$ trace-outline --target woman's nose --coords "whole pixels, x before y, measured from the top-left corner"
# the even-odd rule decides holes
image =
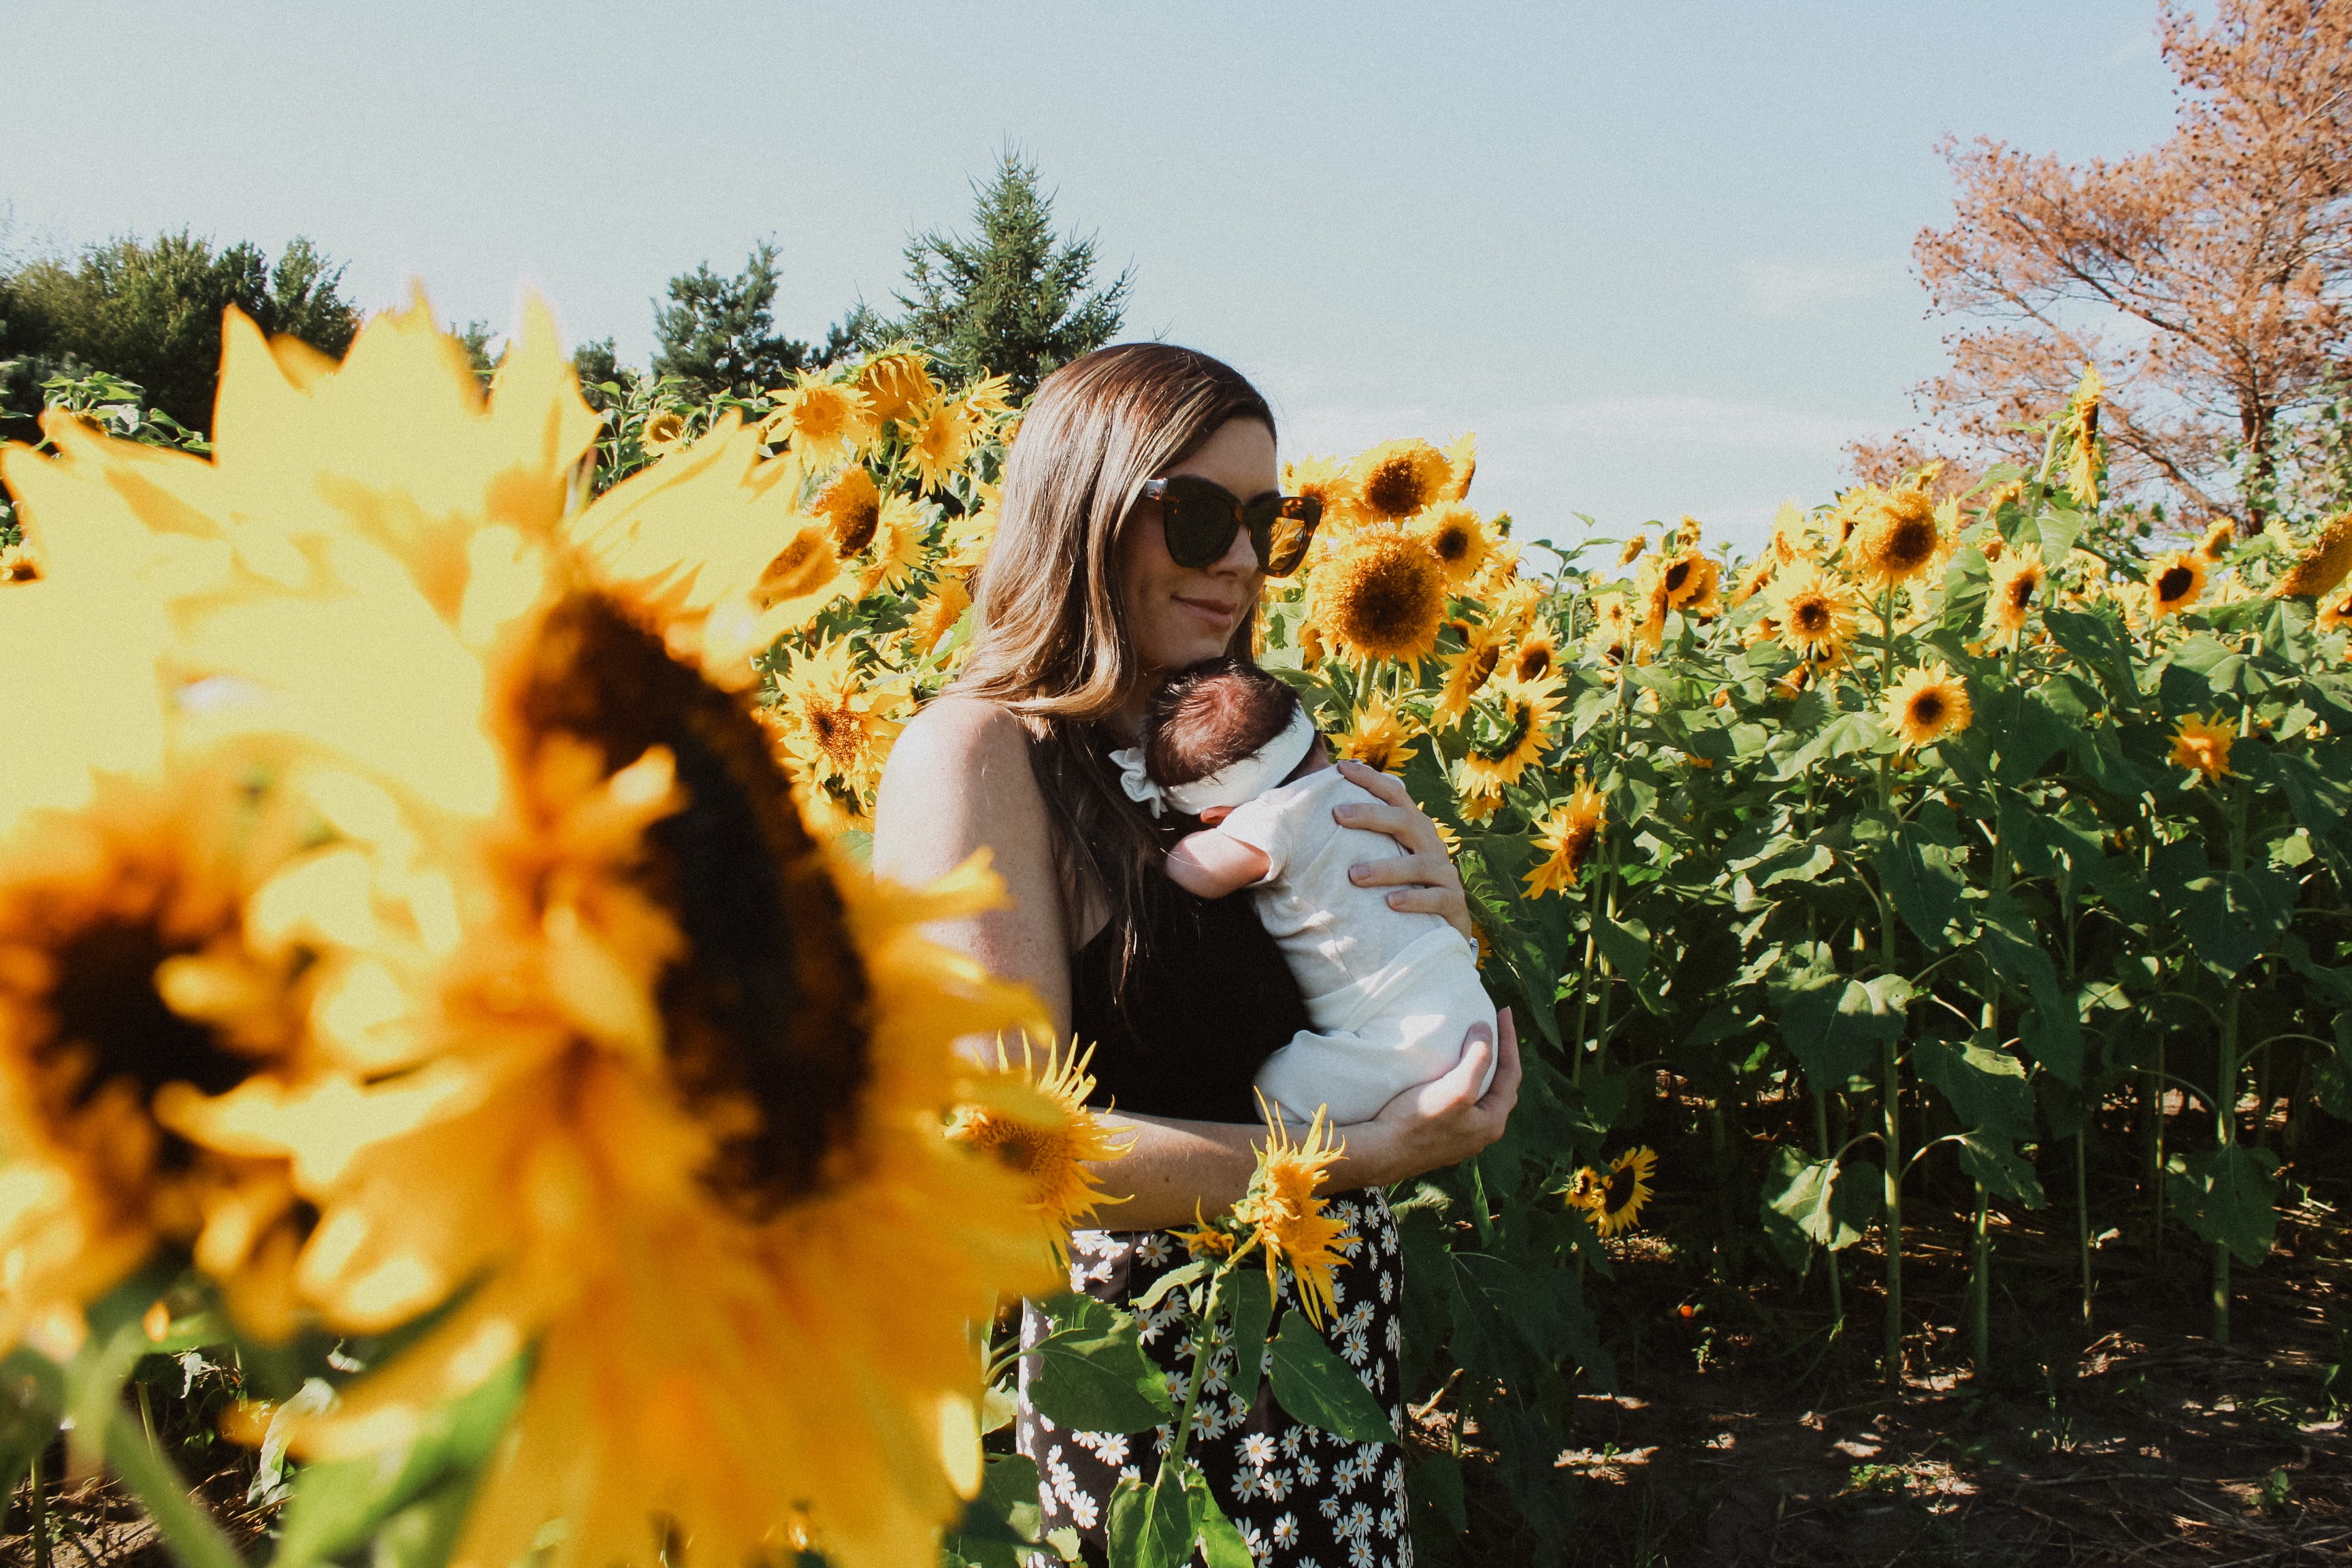
[[[1231,575],[1244,575],[1255,574],[1258,569],[1258,563],[1247,527],[1236,526],[1227,550],[1211,568],[1213,573]]]

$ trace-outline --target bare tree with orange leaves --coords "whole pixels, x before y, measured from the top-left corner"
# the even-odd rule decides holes
[[[2014,426],[2058,409],[2087,363],[2098,366],[2111,388],[2101,426],[2117,489],[2259,527],[2276,445],[2296,415],[2340,389],[2352,281],[2352,6],[2318,0],[2221,0],[2209,28],[2168,1],[2158,12],[2163,53],[2181,85],[2174,134],[2149,153],[2073,165],[1983,138],[1942,148],[1958,185],[1954,223],[1921,232],[1914,256],[1937,312],[1972,320],[1947,340],[1951,368],[1917,390],[1937,426],[1984,456],[2038,456]],[[1926,449],[1916,437],[1851,453],[1866,473]]]

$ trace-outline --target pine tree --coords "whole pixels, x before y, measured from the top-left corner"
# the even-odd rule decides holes
[[[822,350],[775,331],[772,306],[779,281],[776,247],[763,240],[752,249],[743,271],[730,279],[713,273],[707,262],[668,281],[669,306],[656,306],[656,353],[651,365],[656,375],[679,376],[698,397],[723,391],[748,397],[784,384],[796,370],[829,363],[848,351],[840,328],[834,328]]]
[[[1016,394],[1025,396],[1054,369],[1109,342],[1118,330],[1133,277],[1131,267],[1100,289],[1091,288],[1097,256],[1095,237],[1055,239],[1052,195],[1040,192],[1036,166],[1009,148],[1002,154],[995,178],[983,189],[975,182],[974,237],[966,239],[934,230],[914,237],[906,249],[908,291],[897,296],[907,315],[886,323],[865,312],[854,319],[858,336],[869,343],[889,337],[910,338],[964,376],[986,372],[1008,376]]]

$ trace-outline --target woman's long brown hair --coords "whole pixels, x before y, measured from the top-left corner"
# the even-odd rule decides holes
[[[1049,809],[1068,942],[1076,950],[1088,911],[1107,908],[1112,924],[1123,930],[1122,974],[1161,889],[1155,860],[1162,845],[1150,816],[1123,793],[1107,753],[1125,742],[1102,726],[1140,675],[1119,593],[1119,549],[1143,485],[1197,449],[1230,419],[1249,418],[1276,428],[1267,402],[1238,372],[1210,357],[1172,344],[1116,345],[1082,357],[1047,377],[1026,409],[1004,471],[999,527],[975,585],[975,636],[969,661],[952,691],[996,703],[1022,719],[1031,733],[1031,765]],[[1248,656],[1255,623],[1254,605],[1229,641],[1228,650]]]

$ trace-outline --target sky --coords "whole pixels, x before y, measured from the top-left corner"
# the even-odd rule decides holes
[[[1258,383],[1277,409],[1285,453],[1348,454],[1390,436],[1478,434],[1477,503],[1513,514],[1517,537],[1571,541],[1695,514],[1717,536],[1753,545],[1781,500],[1822,501],[1844,478],[1843,446],[1913,422],[1909,390],[1941,368],[1943,333],[1909,261],[1918,230],[1949,221],[1952,188],[1938,141],[1983,135],[2074,161],[2147,148],[2170,131],[2173,81],[2156,48],[2153,0],[1609,5],[880,3],[675,8],[579,5],[58,6],[1,0],[0,242],[17,257],[179,227],[276,248],[300,233],[348,265],[343,292],[367,307],[398,302],[419,279],[444,317],[509,323],[525,289],[540,291],[574,342],[613,336],[626,362],[650,357],[653,303],[668,278],[705,261],[730,273],[762,237],[781,250],[780,327],[810,337],[860,297],[887,310],[911,231],[965,225],[973,191],[1008,144],[1036,162],[1064,227],[1094,235],[1107,270],[1134,268],[1125,336],[1161,336],[1223,357]]]

